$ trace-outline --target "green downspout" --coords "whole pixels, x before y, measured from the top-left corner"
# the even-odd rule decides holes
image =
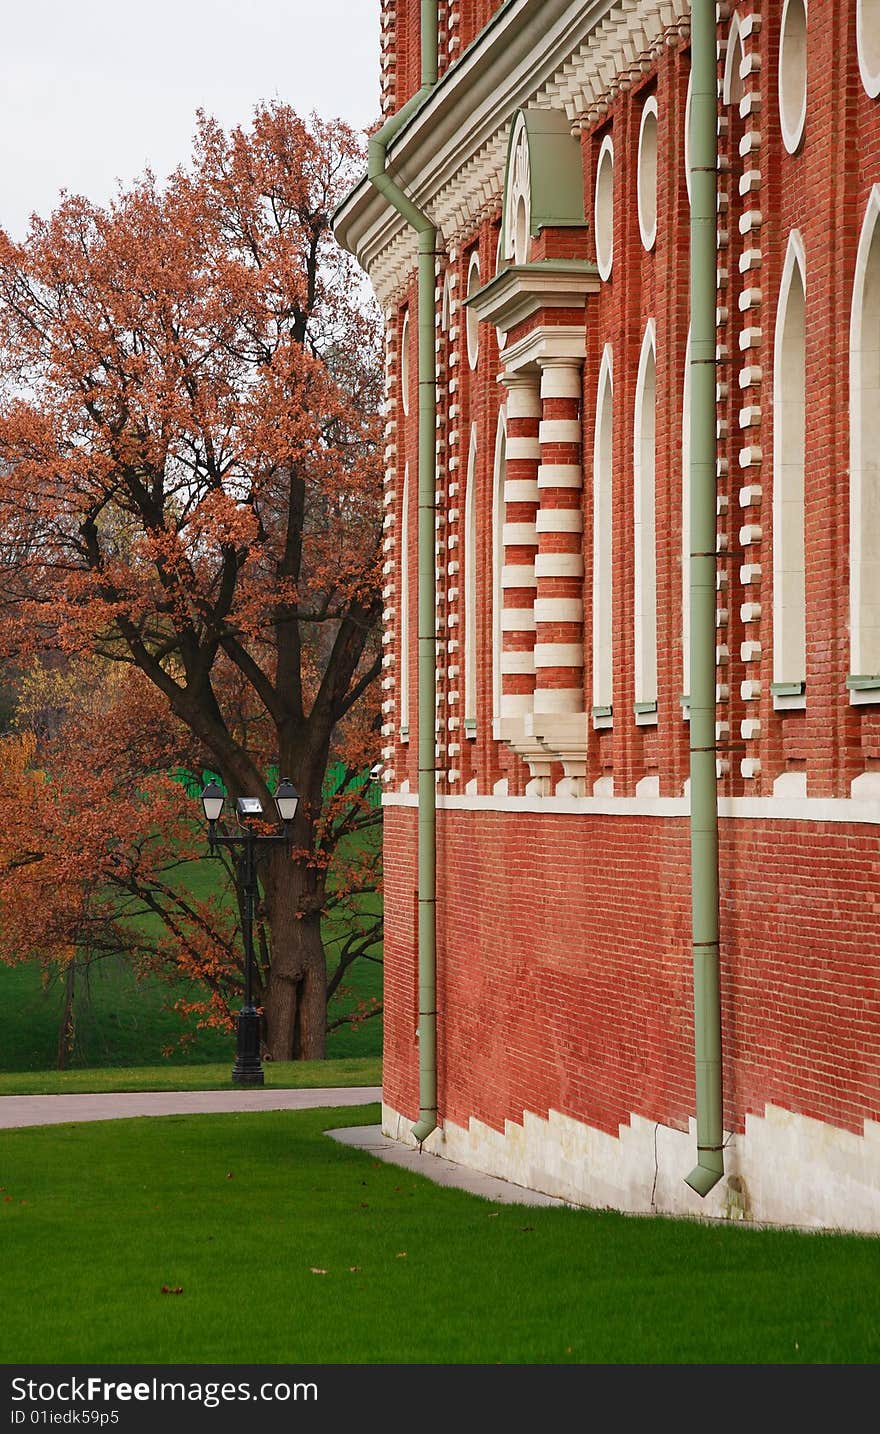
[[[418,235],[418,804],[418,941],[420,1118],[411,1132],[420,1145],[437,1126],[436,998],[436,759],[435,754],[436,624],[435,598],[436,374],[434,310],[436,230],[429,218],[417,208],[385,169],[388,144],[431,91],[437,82],[438,0],[421,0],[421,89],[368,142],[368,178]]]
[[[703,1198],[724,1175],[719,960],[718,804],[717,799],[715,686],[716,528],[716,426],[717,102],[715,0],[691,0],[691,50],[692,84],[690,127],[691,211],[690,240],[691,334],[690,363],[691,395],[690,442],[690,815],[697,1138],[697,1164],[685,1181]]]

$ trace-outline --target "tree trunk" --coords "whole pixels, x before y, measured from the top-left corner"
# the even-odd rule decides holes
[[[326,1037],[326,961],[321,935],[320,912],[312,912],[314,875],[284,854],[274,855],[267,866],[264,882],[266,915],[271,935],[271,967],[265,987],[264,1009],[266,1053],[273,1060],[324,1059]],[[302,915],[304,903],[308,914]]]
[[[76,961],[72,959],[68,962],[65,978],[65,993],[57,1047],[57,1069],[64,1070],[73,1046],[74,1022],[74,1005]]]

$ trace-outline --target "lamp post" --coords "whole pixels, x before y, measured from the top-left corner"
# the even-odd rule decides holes
[[[208,827],[209,851],[213,855],[217,847],[225,846],[237,851],[238,882],[242,895],[242,921],[245,961],[245,999],[237,1021],[237,1050],[231,1080],[238,1085],[264,1085],[264,1073],[260,1055],[260,1013],[253,1003],[253,937],[254,913],[258,891],[255,850],[258,845],[291,844],[290,827],[298,806],[298,795],[290,780],[284,779],[279,784],[274,796],[278,819],[284,828],[282,834],[263,834],[256,831],[255,824],[264,819],[263,805],[258,797],[239,796],[234,803],[241,834],[218,833],[217,826],[223,812],[225,796],[220,786],[213,780],[209,781],[200,795]]]

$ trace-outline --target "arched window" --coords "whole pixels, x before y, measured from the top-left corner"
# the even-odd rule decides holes
[[[804,507],[805,363],[805,264],[803,243],[799,232],[793,231],[789,239],[780,289],[774,344],[773,574],[773,685],[786,688],[785,693],[773,692],[778,705],[781,698],[799,695],[787,689],[804,685],[806,677]]]
[[[657,227],[658,130],[658,110],[656,98],[652,95],[645,101],[641,117],[638,150],[637,185],[637,204],[640,233],[645,249],[650,251],[655,243]]]
[[[477,429],[474,423],[471,427],[464,501],[464,566],[463,581],[464,603],[464,720],[466,729],[475,728],[477,712],[477,598],[476,575],[476,487]]]
[[[634,548],[635,570],[634,597],[635,699],[637,718],[649,723],[656,712],[657,688],[655,503],[655,434],[656,358],[654,321],[649,319],[642,344],[636,388],[634,432]]]
[[[690,329],[687,338],[683,385],[681,450],[682,540],[682,604],[681,617],[682,639],[682,696],[690,696],[690,609],[691,545],[690,522],[691,507],[690,500],[690,432],[691,412]]]
[[[690,133],[692,98],[692,89],[693,75],[689,72],[684,117],[684,140],[683,144],[686,187],[689,205],[692,199],[691,190],[690,155]]]
[[[399,717],[401,737],[408,738],[409,724],[409,662],[410,628],[409,557],[409,517],[410,499],[409,466],[407,463],[404,470],[400,532],[399,590],[400,669],[398,690],[399,694]]]
[[[796,153],[803,136],[806,116],[807,86],[807,9],[805,0],[785,0],[781,22],[778,73],[778,92],[780,121],[784,145],[789,153]]]
[[[850,596],[851,670],[854,680],[876,678],[880,671],[880,226],[880,185],[875,185],[870,195],[857,254],[850,334]],[[880,700],[879,681],[873,688],[853,689],[853,701]]]
[[[502,583],[504,557],[503,534],[505,512],[504,491],[506,464],[506,416],[503,408],[499,414],[496,436],[493,481],[492,527],[492,673],[493,719],[501,717],[501,687],[502,617],[503,590]]]
[[[475,310],[469,307],[466,311],[466,340],[469,368],[476,369],[479,351],[479,321]],[[468,300],[480,288],[480,274],[479,255],[475,250],[471,256],[469,264],[466,291]]]
[[[404,313],[401,330],[400,345],[400,376],[401,398],[404,416],[408,416],[410,411],[410,398],[409,391],[411,367],[409,345],[410,331],[409,310]]]
[[[603,351],[598,382],[593,461],[593,559],[592,630],[592,691],[593,719],[596,726],[610,725],[612,712],[613,690],[613,498],[612,485],[613,463],[613,381],[611,344],[606,344]]]
[[[597,265],[601,279],[606,280],[610,277],[613,261],[613,232],[614,158],[613,141],[611,135],[605,135],[600,148],[596,171],[594,213],[594,225]]]

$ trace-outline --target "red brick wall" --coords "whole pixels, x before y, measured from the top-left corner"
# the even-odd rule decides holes
[[[552,1108],[612,1133],[634,1113],[683,1128],[694,1111],[688,833],[687,820],[444,811],[438,819],[438,1067],[440,1117],[465,1125],[472,1115],[499,1129],[526,1109],[544,1116]],[[741,1131],[746,1113],[762,1113],[768,1102],[860,1133],[864,1119],[880,1117],[880,979],[876,927],[876,833],[872,828],[764,821],[722,821],[722,978],[726,1125]],[[418,1114],[416,973],[414,961],[415,811],[386,808],[385,1100],[412,1119]]]

